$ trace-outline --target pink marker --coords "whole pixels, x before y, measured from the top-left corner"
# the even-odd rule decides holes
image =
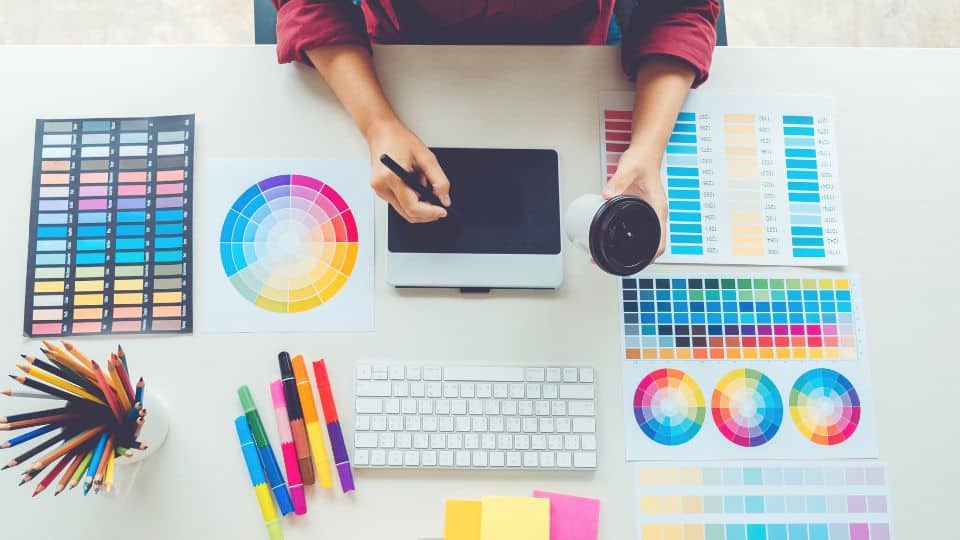
[[[275,380],[270,385],[272,400],[274,405],[283,457],[287,476],[287,483],[289,487],[295,515],[304,515],[307,511],[304,489],[299,469],[299,465],[288,416],[285,395],[281,380]]]

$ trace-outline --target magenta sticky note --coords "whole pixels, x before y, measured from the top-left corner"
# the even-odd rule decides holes
[[[600,503],[598,499],[587,498],[550,492],[535,490],[532,497],[545,498],[550,499],[550,540],[597,540]]]

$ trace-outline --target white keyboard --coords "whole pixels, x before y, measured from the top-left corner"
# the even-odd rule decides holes
[[[355,429],[353,464],[358,467],[570,470],[575,469],[596,469],[597,463],[595,372],[591,367],[465,366],[423,366],[384,364],[358,366],[356,376]]]

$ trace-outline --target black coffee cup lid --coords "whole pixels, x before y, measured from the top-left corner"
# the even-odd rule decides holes
[[[615,275],[622,276],[635,274],[650,264],[656,255],[659,246],[661,235],[660,221],[654,209],[644,200],[634,196],[620,195],[605,201],[595,214],[591,224],[589,234],[591,255],[602,270]]]

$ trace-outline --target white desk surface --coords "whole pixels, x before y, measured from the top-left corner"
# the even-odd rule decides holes
[[[265,535],[231,422],[240,411],[234,389],[247,382],[254,388],[269,430],[275,434],[266,383],[277,376],[275,354],[282,349],[328,358],[344,426],[350,436],[353,364],[379,358],[418,362],[594,364],[599,370],[600,468],[594,473],[381,470],[358,472],[355,495],[311,491],[307,517],[283,520],[287,538],[412,539],[442,535],[443,500],[497,494],[527,495],[535,487],[602,498],[601,539],[633,539],[632,495],[622,438],[617,284],[568,248],[565,285],[557,292],[503,292],[466,298],[447,291],[395,291],[383,282],[383,249],[377,251],[375,334],[211,335],[77,339],[89,354],[102,356],[120,340],[131,357],[132,371],[146,376],[151,394],[164,396],[173,426],[165,447],[145,464],[132,495],[125,500],[67,494],[31,499],[13,472],[0,473],[0,498],[6,538],[203,538],[262,539]],[[717,49],[708,88],[770,93],[835,95],[850,271],[862,275],[882,459],[891,465],[895,534],[902,539],[951,537],[960,475],[955,377],[960,377],[956,343],[960,290],[957,280],[960,185],[957,175],[960,50],[834,49]],[[365,144],[317,74],[303,68],[277,65],[272,47],[0,47],[0,177],[6,191],[0,202],[6,225],[0,295],[9,300],[0,313],[0,348],[11,373],[19,352],[38,352],[21,334],[23,289],[35,118],[197,113],[197,197],[217,196],[204,189],[203,164],[209,156],[367,156]],[[552,146],[560,150],[563,200],[597,189],[598,91],[631,88],[619,69],[619,49],[580,47],[391,47],[376,49],[375,59],[387,92],[402,117],[429,145]],[[383,247],[384,204],[378,203],[378,245]]]

